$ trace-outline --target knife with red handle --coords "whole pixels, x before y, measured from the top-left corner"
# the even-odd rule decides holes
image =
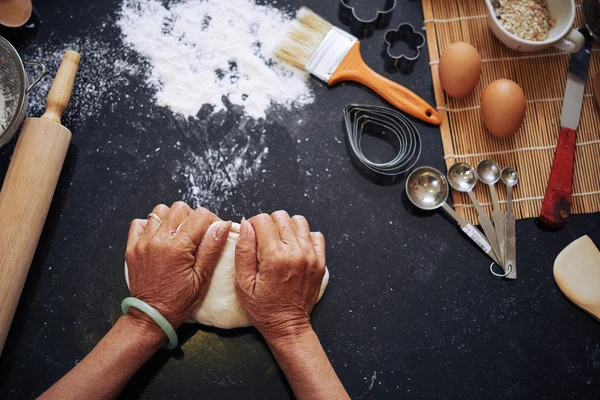
[[[586,44],[582,50],[571,55],[569,69],[565,91],[563,107],[561,117],[561,127],[554,160],[543,203],[539,218],[541,222],[550,227],[560,227],[566,224],[571,214],[573,177],[577,130],[579,124],[583,103],[586,80],[590,62],[591,46],[590,40],[586,40]]]

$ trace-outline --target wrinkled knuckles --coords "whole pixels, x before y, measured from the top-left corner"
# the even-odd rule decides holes
[[[143,258],[147,252],[149,244],[147,241],[145,241],[139,240],[138,242],[132,250],[131,253],[132,253],[132,257],[137,258]]]
[[[203,218],[201,219],[211,219],[213,214],[212,212],[205,208],[197,208],[194,212],[198,214]]]
[[[172,204],[171,208],[185,208],[189,206],[184,202],[182,201],[177,201]]]
[[[250,219],[251,221],[255,221],[258,222],[258,223],[271,221],[271,217],[267,214],[266,213],[262,213],[260,214],[255,216]]]
[[[308,223],[307,219],[304,216],[300,215],[295,215],[290,219],[295,220],[301,223]]]
[[[304,269],[306,266],[307,262],[307,258],[305,254],[300,251],[296,250],[291,252],[290,252],[287,257],[287,262],[291,268],[296,269]]]
[[[132,229],[137,226],[140,225],[144,224],[147,220],[143,219],[135,219],[131,222],[130,227],[130,229]]]
[[[289,218],[289,214],[284,210],[280,210],[273,212],[271,215],[272,219],[285,219]]]
[[[161,203],[156,206],[153,211],[156,213],[159,212],[164,211],[168,211],[169,209],[170,208],[166,205]]]
[[[312,252],[306,255],[306,261],[309,269],[312,270],[317,270],[319,267],[319,261],[316,255]]]

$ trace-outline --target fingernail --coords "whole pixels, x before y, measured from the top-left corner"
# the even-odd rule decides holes
[[[218,239],[228,235],[231,229],[232,223],[232,221],[221,222],[221,226],[215,237],[215,239]]]
[[[217,223],[210,227],[208,232],[206,233],[208,234],[210,238],[212,236],[214,240],[217,240],[228,234],[232,224],[231,220],[226,222],[221,222]]]
[[[240,224],[241,225],[240,230],[240,239],[243,238],[245,238],[248,234],[248,226],[249,224],[247,220],[243,217]]]

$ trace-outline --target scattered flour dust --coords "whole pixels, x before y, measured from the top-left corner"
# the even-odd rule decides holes
[[[182,174],[187,182],[187,193],[183,193],[183,200],[194,207],[207,207],[216,213],[229,206],[225,203],[234,193],[236,186],[251,178],[260,169],[264,157],[268,154],[269,150],[265,142],[265,136],[267,129],[264,124],[244,117],[238,120],[234,117],[228,116],[236,119],[235,127],[220,139],[218,146],[200,151],[192,147],[188,148],[176,164],[173,180],[179,181]],[[209,126],[219,119],[220,115],[213,115],[205,124]]]
[[[158,104],[186,117],[195,117],[205,103],[214,106],[213,112],[227,110],[223,97],[232,104],[241,106],[249,117],[257,119],[265,117],[267,111],[272,104],[278,104],[288,109],[313,103],[313,95],[307,83],[308,75],[304,72],[288,66],[273,58],[273,53],[276,45],[289,29],[291,17],[280,10],[266,5],[257,5],[254,0],[184,0],[167,5],[161,0],[124,0],[117,25],[121,28],[125,43],[148,59],[151,69],[146,81],[156,89],[156,100]]]
[[[71,98],[64,117],[72,127],[79,122],[85,122],[96,118],[99,111],[106,106],[110,107],[111,112],[118,112],[117,105],[121,96],[126,96],[133,76],[143,75],[144,65],[129,61],[130,55],[121,49],[116,49],[103,42],[97,41],[89,37],[82,37],[69,42],[58,45],[49,44],[25,49],[24,54],[26,58],[42,61],[47,68],[47,75],[29,93],[29,105],[28,116],[40,117],[45,109],[45,101],[65,51],[70,49],[81,53],[81,59]],[[32,76],[36,75],[37,71],[33,71]]]
[[[236,186],[252,177],[257,169],[261,166],[262,159],[268,152],[267,146],[260,152],[248,155],[248,146],[239,151],[235,149],[224,154],[222,150],[232,150],[223,148],[218,150],[210,149],[203,155],[193,154],[190,160],[181,166],[181,171],[188,182],[188,192],[183,194],[183,200],[194,207],[207,207],[216,212],[221,211],[225,201],[231,197]]]

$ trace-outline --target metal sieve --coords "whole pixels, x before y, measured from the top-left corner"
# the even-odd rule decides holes
[[[0,36],[0,147],[4,146],[12,139],[24,120],[28,102],[28,92],[42,79],[46,72],[46,68],[42,63],[33,61],[28,62],[22,60],[16,50],[7,40]],[[28,78],[23,65],[39,66],[42,70],[40,74],[28,87]]]

